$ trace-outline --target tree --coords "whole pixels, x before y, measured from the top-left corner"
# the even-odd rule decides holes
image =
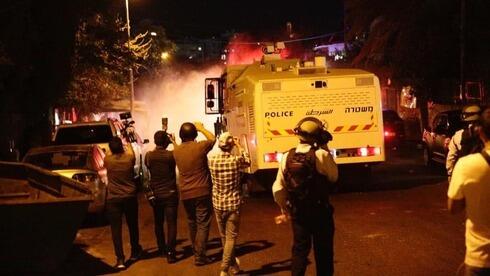
[[[392,78],[402,83],[410,83],[418,87],[418,91],[429,97],[442,96],[451,92],[446,89],[441,89],[441,82],[448,80],[458,81],[460,70],[460,30],[461,18],[460,1],[426,0],[394,1],[370,0],[350,0],[345,2],[346,38],[353,65],[369,69],[373,71],[389,71]],[[480,38],[490,35],[483,15],[487,11],[485,1],[466,1],[467,7],[465,15],[468,22],[465,32],[467,65],[464,69],[471,78],[488,78],[488,56]]]
[[[135,73],[135,81],[142,75],[154,73],[162,62],[160,55],[156,56],[155,51],[166,49],[172,50],[175,46],[163,36],[156,39],[151,36],[148,29],[133,36],[128,45],[127,32],[125,23],[118,14],[114,15],[99,12],[81,19],[75,38],[75,47],[72,62],[73,76],[66,94],[61,103],[65,106],[75,106],[83,114],[102,111],[114,100],[126,99],[130,97],[128,68],[132,67]],[[159,32],[164,34],[163,27]]]

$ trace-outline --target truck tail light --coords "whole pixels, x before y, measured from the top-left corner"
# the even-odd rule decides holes
[[[378,147],[362,147],[357,149],[357,156],[363,156],[361,157],[370,156],[380,155],[381,153],[381,149]]]
[[[337,149],[331,149],[330,152],[334,158],[340,158],[357,157],[361,157],[376,156],[381,155],[381,147],[372,147],[368,146],[366,147],[351,148]]]
[[[264,161],[267,163],[276,162],[280,162],[282,158],[283,154],[284,153],[280,153],[274,152],[276,153],[265,153],[264,156]]]

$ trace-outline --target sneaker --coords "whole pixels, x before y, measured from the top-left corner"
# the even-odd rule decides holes
[[[175,251],[169,251],[166,253],[167,263],[171,264],[176,262],[177,260],[176,256]]]
[[[118,270],[122,270],[126,269],[126,267],[124,263],[124,259],[117,259],[117,261],[115,265],[114,264],[114,268]]]
[[[129,260],[130,262],[134,262],[138,260],[142,257],[143,253],[143,252],[142,248],[140,248],[136,251],[132,252],[130,257]]]
[[[212,263],[213,261],[214,263],[214,259],[206,256],[205,257],[197,258],[195,260],[195,265],[197,266],[201,266]]]

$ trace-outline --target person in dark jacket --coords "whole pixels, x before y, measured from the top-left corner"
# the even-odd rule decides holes
[[[134,176],[135,157],[130,144],[125,152],[122,141],[119,137],[115,137],[109,143],[109,147],[112,154],[104,156],[104,164],[107,170],[108,184],[108,191],[106,207],[107,216],[111,226],[111,230],[114,248],[117,259],[115,267],[122,270],[126,268],[124,257],[122,238],[122,215],[125,215],[130,237],[131,251],[130,262],[134,262],[141,257],[143,250],[139,243],[138,214],[137,187]]]
[[[150,186],[153,191],[156,198],[153,208],[155,233],[159,251],[166,256],[168,264],[176,262],[176,256],[175,252],[177,231],[177,217],[179,197],[176,182],[176,166],[172,151],[167,150],[168,145],[175,142],[173,136],[163,131],[157,131],[154,135],[154,142],[156,146],[154,150],[147,153],[145,157],[145,163],[150,172]],[[166,218],[167,224],[167,239],[165,239],[164,224]]]

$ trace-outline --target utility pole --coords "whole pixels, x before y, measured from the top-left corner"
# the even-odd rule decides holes
[[[466,5],[465,0],[460,0],[460,99],[466,102],[465,91],[465,51],[466,29]]]
[[[125,0],[126,8],[126,19],[127,31],[128,39],[127,43],[129,55],[129,59],[130,63],[129,66],[130,86],[130,95],[131,93],[130,100],[130,110],[131,114],[133,114],[134,106],[134,85],[133,72],[131,60],[132,60],[132,53],[130,40],[131,40],[130,22],[129,15],[129,0]]]

